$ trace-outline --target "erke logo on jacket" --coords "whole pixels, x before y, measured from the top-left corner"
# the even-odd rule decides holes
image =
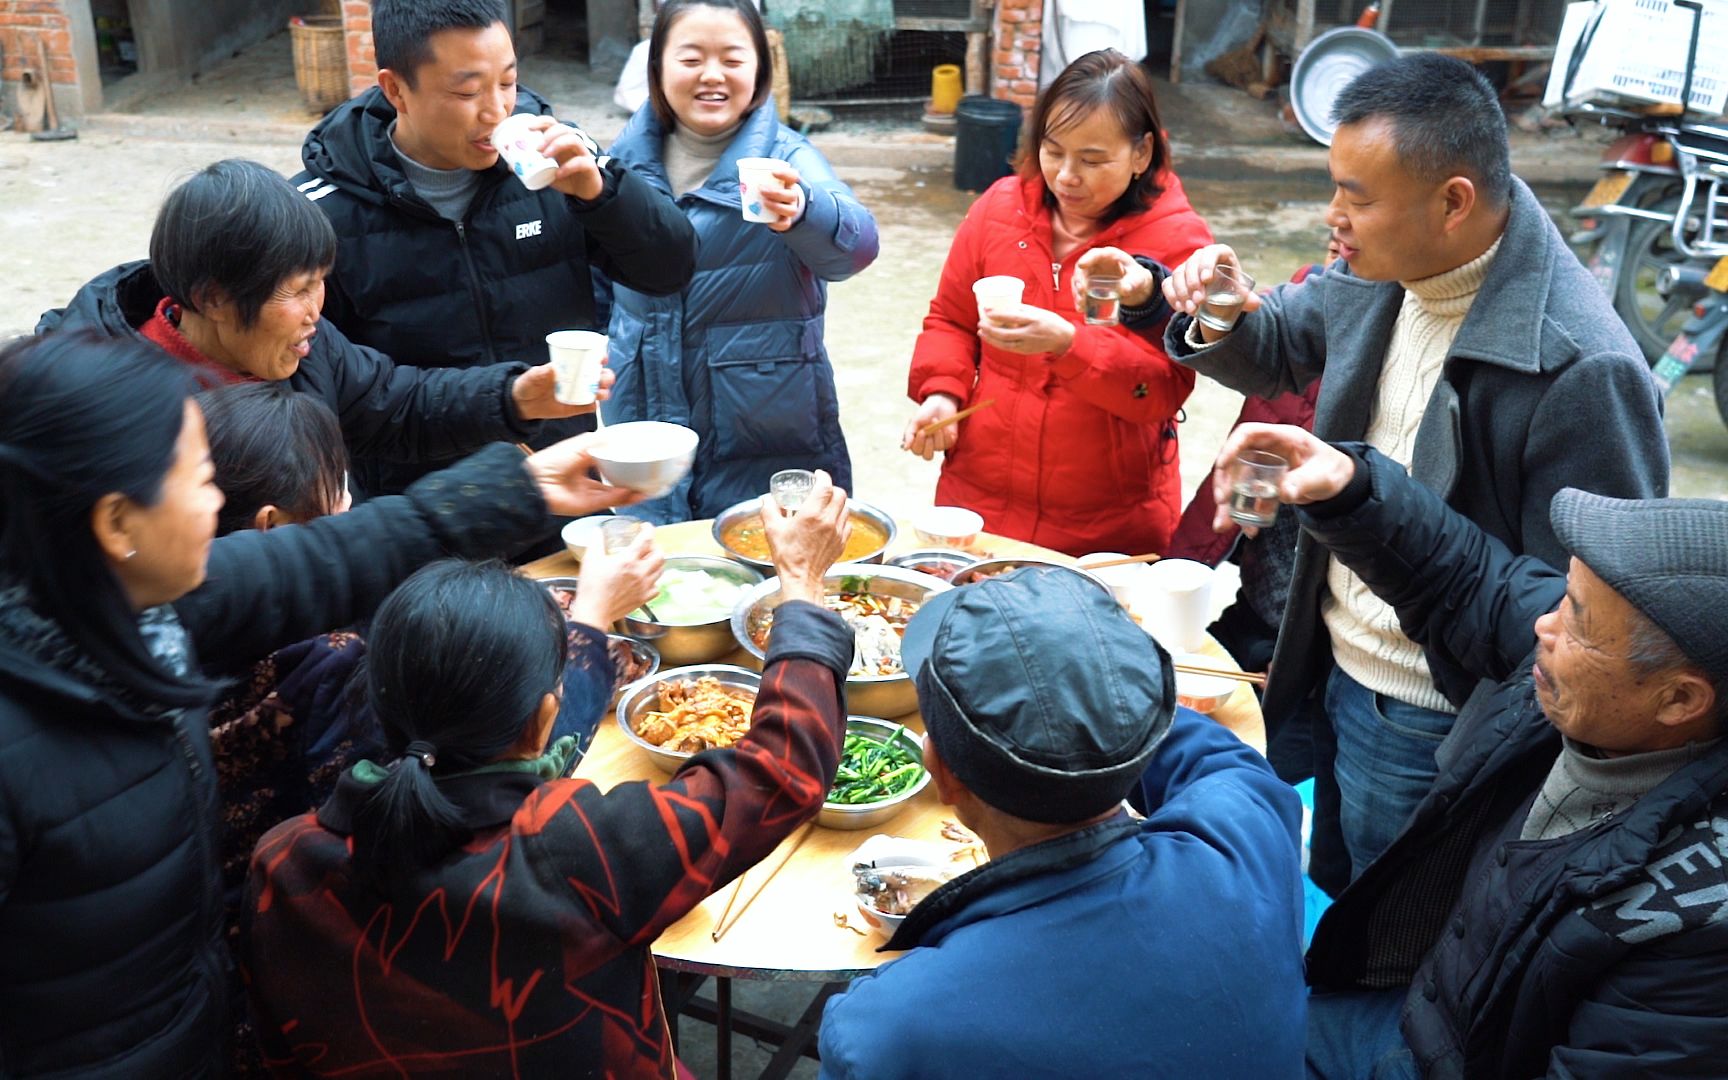
[[[515,239],[519,241],[531,237],[541,235],[543,222],[542,218],[516,225]]]

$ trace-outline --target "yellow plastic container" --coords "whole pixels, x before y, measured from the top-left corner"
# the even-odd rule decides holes
[[[932,87],[930,111],[934,114],[953,114],[963,93],[961,71],[959,65],[945,64],[936,66],[932,72]]]

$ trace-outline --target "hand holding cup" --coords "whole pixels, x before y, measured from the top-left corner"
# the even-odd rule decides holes
[[[1222,266],[1240,274],[1241,265],[1233,249],[1226,245],[1209,245],[1199,249],[1165,279],[1163,289],[1166,299],[1175,311],[1191,315],[1198,315],[1217,285],[1217,269]],[[1262,302],[1252,289],[1253,278],[1247,276],[1249,286],[1242,300],[1240,309],[1243,314],[1258,309]],[[1200,328],[1203,339],[1209,342],[1221,338],[1225,333],[1203,323]]]
[[[651,529],[642,529],[627,545],[617,551],[607,550],[604,545],[594,545],[585,553],[572,617],[575,621],[599,628],[608,627],[655,597],[664,564],[664,554],[658,546]]]
[[[1122,249],[1110,247],[1103,247],[1090,250],[1081,256],[1071,277],[1072,287],[1077,310],[1083,308],[1086,291],[1093,276],[1119,279],[1118,296],[1122,304],[1133,308],[1143,307],[1152,297],[1156,284],[1153,274]]]
[[[1224,532],[1235,526],[1230,507],[1233,487],[1239,471],[1238,460],[1252,453],[1269,453],[1283,459],[1288,467],[1276,485],[1276,497],[1281,504],[1303,505],[1333,498],[1342,492],[1354,476],[1355,460],[1301,427],[1245,423],[1234,429],[1219,452],[1212,475],[1213,495],[1217,505],[1213,525],[1215,531]],[[1256,532],[1254,526],[1244,525],[1242,530],[1250,536]]]
[[[825,596],[824,577],[843,552],[852,530],[846,492],[834,486],[825,470],[815,470],[812,489],[794,514],[781,513],[771,494],[765,497],[762,519],[766,538],[783,596],[789,600],[800,599],[821,605]]]

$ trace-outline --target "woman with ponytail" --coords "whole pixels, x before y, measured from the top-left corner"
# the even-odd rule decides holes
[[[490,556],[532,542],[550,530],[549,513],[590,513],[626,498],[586,477],[593,462],[576,439],[527,457],[504,443],[351,513],[305,524],[214,538],[223,497],[213,481],[204,423],[189,371],[146,343],[68,333],[0,347],[0,1074],[200,1077],[221,1073],[228,1009],[216,842],[218,815],[207,714],[222,681],[283,646],[365,617],[413,569],[448,552]]]
[[[819,809],[838,764],[852,635],[842,620],[822,607],[823,576],[842,549],[847,531],[846,496],[823,478],[796,515],[769,515],[766,525],[783,593],[749,733],[735,747],[698,754],[662,787],[630,782],[603,792],[589,781],[567,778],[571,740],[548,740],[558,703],[565,627],[545,590],[498,565],[440,564],[421,570],[382,604],[370,629],[366,684],[391,760],[354,766],[322,809],[274,828],[258,846],[251,864],[244,957],[262,1048],[270,1065],[293,1075],[397,1075],[444,1072],[475,1076],[671,1077],[677,1071],[650,944],[665,929],[768,853]],[[577,603],[593,589],[586,564]]]

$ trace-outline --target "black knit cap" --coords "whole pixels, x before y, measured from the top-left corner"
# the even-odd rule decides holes
[[[1019,818],[1047,824],[1075,823],[1102,813],[1126,797],[1169,728],[1174,709],[1174,681],[1167,654],[1096,583],[1075,572],[1057,567],[1028,567],[938,595],[925,603],[907,625],[902,650],[907,670],[913,672],[926,728],[942,760],[962,783],[988,805]]]
[[[1728,502],[1702,499],[1621,500],[1568,488],[1558,492],[1551,505],[1551,519],[1557,536],[1566,549],[1668,635],[1676,646],[1718,686],[1728,684]]]

